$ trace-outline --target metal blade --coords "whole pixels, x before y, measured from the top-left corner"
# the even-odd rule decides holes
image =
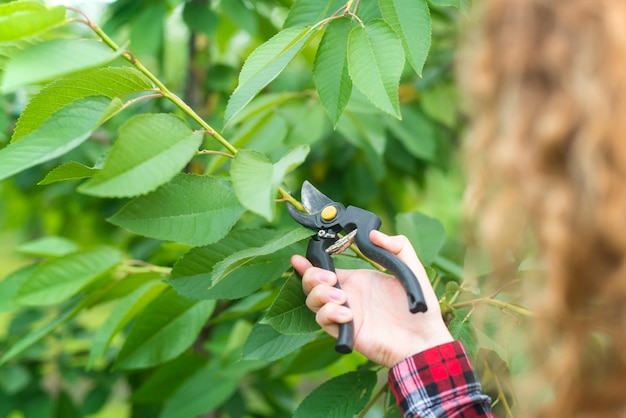
[[[316,213],[321,212],[323,208],[334,202],[322,193],[309,182],[305,180],[302,185],[301,192],[301,199],[302,203],[306,210],[310,213]]]

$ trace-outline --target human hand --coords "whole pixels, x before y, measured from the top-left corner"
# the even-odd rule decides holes
[[[427,349],[453,340],[442,318],[438,301],[424,269],[408,239],[403,236],[389,236],[374,229],[369,235],[372,243],[396,255],[410,267],[415,274],[422,288],[428,308],[427,312],[412,314],[408,309],[407,295],[399,280],[387,274],[373,270],[339,270],[335,273],[315,267],[304,257],[295,254],[291,259],[292,266],[302,277],[303,291],[307,295],[306,304],[316,315],[316,320],[325,331],[336,338],[338,334],[338,323],[346,323],[353,319],[355,328],[354,348],[374,362],[389,367],[409,356]],[[341,289],[333,287],[338,279]],[[347,300],[349,308],[342,306]]]

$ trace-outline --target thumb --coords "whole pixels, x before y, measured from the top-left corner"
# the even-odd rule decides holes
[[[377,230],[372,230],[370,234],[370,239],[372,243],[386,250],[395,255],[412,269],[416,271],[423,270],[423,266],[416,254],[416,253],[412,245],[406,236],[401,235],[391,236]]]

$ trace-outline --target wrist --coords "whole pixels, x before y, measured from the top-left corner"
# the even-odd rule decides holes
[[[405,359],[434,347],[454,341],[454,339],[445,325],[442,320],[442,324],[429,332],[425,333],[407,335],[389,357],[389,363],[385,366],[390,367]]]

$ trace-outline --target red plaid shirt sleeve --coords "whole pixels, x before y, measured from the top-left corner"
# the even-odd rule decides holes
[[[417,354],[398,363],[389,370],[389,381],[399,406],[405,417],[410,418],[433,418],[452,417],[459,418],[494,417],[491,411],[491,399],[483,393],[479,382],[463,346],[459,341],[449,343],[438,346]]]

